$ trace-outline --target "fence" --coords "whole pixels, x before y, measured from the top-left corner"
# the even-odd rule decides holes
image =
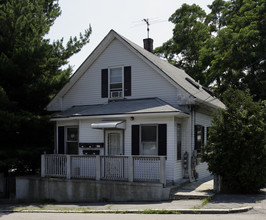
[[[117,156],[81,155],[42,155],[41,177],[55,177],[71,179],[81,179],[104,180],[120,181],[139,182],[154,182],[166,184],[166,174],[165,157],[161,156]]]

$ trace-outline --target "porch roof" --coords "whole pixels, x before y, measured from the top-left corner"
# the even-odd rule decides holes
[[[112,128],[114,128],[125,129],[125,125],[124,121],[99,121],[101,122],[92,123],[91,126],[92,128],[97,129]]]
[[[91,116],[117,115],[129,115],[141,114],[164,113],[180,113],[187,114],[187,113],[165,102],[158,98],[148,98],[144,99],[138,99],[124,100],[114,101],[104,104],[91,105],[75,106],[54,115],[52,119],[56,120],[57,119],[82,117]]]

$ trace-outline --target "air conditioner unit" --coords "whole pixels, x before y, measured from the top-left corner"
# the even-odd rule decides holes
[[[109,98],[121,98],[122,96],[122,91],[112,91],[110,95],[112,96]]]

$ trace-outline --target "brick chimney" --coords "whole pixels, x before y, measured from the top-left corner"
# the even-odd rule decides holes
[[[145,49],[150,52],[153,53],[153,39],[149,38],[145,38],[147,39],[143,39],[144,46],[144,50]]]

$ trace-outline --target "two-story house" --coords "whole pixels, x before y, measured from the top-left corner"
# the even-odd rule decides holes
[[[55,146],[54,155],[42,155],[42,177],[59,177],[68,179],[67,184],[76,180],[83,184],[88,180],[92,184],[105,184],[97,189],[97,193],[83,194],[74,194],[82,188],[82,185],[71,186],[71,192],[67,191],[63,194],[72,194],[64,201],[76,198],[87,198],[83,200],[100,200],[104,197],[110,200],[159,200],[166,197],[161,191],[166,188],[186,178],[191,181],[210,175],[206,163],[201,163],[197,153],[201,151],[201,146],[206,142],[208,129],[211,124],[212,114],[217,108],[224,108],[223,104],[207,89],[195,81],[183,71],[156,56],[152,52],[152,39],[144,39],[144,49],[112,30],[108,34],[73,75],[68,82],[47,106],[47,110],[56,112],[52,120],[55,126]],[[121,193],[126,186],[128,187],[123,199],[115,194]],[[155,185],[161,187],[160,190],[154,188],[156,196],[151,196],[150,192]],[[107,187],[112,193],[107,195],[103,193]],[[54,193],[50,192],[50,196],[59,200]],[[108,188],[111,180],[113,189]],[[147,184],[145,189],[141,187]]]

